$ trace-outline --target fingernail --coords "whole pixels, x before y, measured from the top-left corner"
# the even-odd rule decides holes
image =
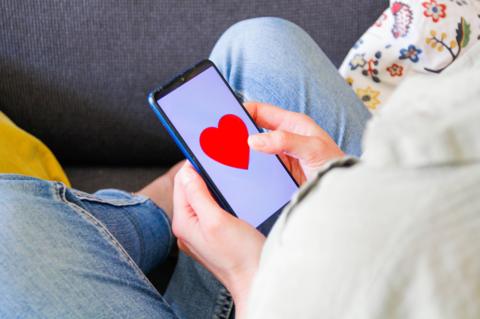
[[[190,168],[186,168],[182,173],[181,178],[182,183],[185,185],[189,183],[192,179],[192,171],[191,173]]]
[[[257,148],[261,148],[265,146],[265,138],[259,134],[255,135],[253,135],[249,136],[248,140],[248,144],[252,147]]]

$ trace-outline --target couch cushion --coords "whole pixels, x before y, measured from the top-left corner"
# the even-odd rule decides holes
[[[60,181],[70,186],[68,179],[62,168],[53,154],[42,142],[17,126],[11,121],[0,110],[0,174],[17,174],[55,181]]]
[[[73,188],[92,193],[100,189],[107,188],[116,188],[131,192],[134,192],[139,190],[152,181],[166,172],[166,169],[158,166],[132,166],[128,167],[122,166],[66,166],[65,170],[69,177]]]
[[[226,28],[237,21],[254,16],[280,16],[295,22],[307,30],[338,67],[351,46],[388,4],[386,0],[350,0],[346,1],[326,0],[282,0],[256,1],[248,0],[220,1],[203,0],[183,1],[115,1],[111,0],[93,1],[52,0],[32,1],[3,0],[0,12],[1,29],[0,40],[0,108],[16,122],[47,143],[62,162],[75,164],[166,165],[180,159],[179,153],[147,106],[146,95],[148,91],[180,71],[208,55],[216,40]]]

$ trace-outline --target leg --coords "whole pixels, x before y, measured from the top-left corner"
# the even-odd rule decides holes
[[[210,59],[217,65],[231,86],[245,101],[251,100],[273,104],[292,111],[305,113],[314,119],[321,127],[327,131],[346,154],[361,156],[361,141],[366,122],[370,117],[370,113],[356,96],[318,46],[306,32],[291,22],[277,18],[258,18],[240,22],[228,29],[219,40],[212,51]]]
[[[129,210],[135,211],[139,219],[152,224],[151,229],[145,224],[131,225],[141,228],[134,230],[124,226],[126,218],[117,218],[117,234],[121,228],[136,234],[152,232],[161,233],[164,238],[158,240],[167,242],[152,259],[160,259],[168,253],[168,242],[172,239],[168,222],[165,216],[154,215],[162,212],[141,196],[133,196],[112,191],[96,196],[73,192],[60,184],[12,175],[5,175],[0,178],[0,282],[0,317],[43,318],[176,318],[169,306],[145,277],[142,271],[109,229],[85,208],[89,207],[105,214],[126,216]],[[143,258],[145,267],[152,263],[145,255],[138,254],[139,261]]]

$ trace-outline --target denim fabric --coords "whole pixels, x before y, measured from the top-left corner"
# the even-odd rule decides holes
[[[67,188],[62,184],[15,175],[0,175],[0,318],[175,318],[166,302],[144,275],[144,271],[163,259],[168,253],[172,239],[169,223],[162,210],[153,205],[147,198],[112,190],[100,192],[96,195],[81,194]]]
[[[164,212],[155,203],[143,196],[138,195],[134,196],[126,192],[114,189],[104,189],[92,194],[85,193],[74,189],[69,189],[72,194],[71,201],[77,204],[89,212],[102,223],[118,241],[144,273],[148,273],[156,266],[166,259],[168,255],[173,242],[173,235],[170,228],[170,221]]]
[[[146,198],[115,190],[103,190],[91,195],[66,188],[63,184],[4,174],[0,180],[0,318],[109,318],[113,317],[134,318],[227,318],[233,315],[233,303],[227,291],[209,272],[182,253],[164,299],[145,277],[144,273],[162,261],[168,253],[172,240],[171,229],[163,211]],[[238,23],[225,33],[214,48],[211,58],[218,66],[234,89],[246,100],[256,100],[276,104],[290,110],[306,112],[331,134],[344,151],[352,155],[359,155],[361,151],[360,142],[369,113],[339,76],[336,70],[309,36],[297,26],[284,20],[272,18],[261,18]]]

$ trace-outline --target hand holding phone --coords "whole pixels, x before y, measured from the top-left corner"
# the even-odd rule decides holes
[[[269,132],[249,136],[249,145],[254,149],[260,152],[265,152],[271,154],[276,154],[280,157],[287,168],[300,185],[313,178],[322,167],[326,161],[346,156],[343,152],[328,134],[308,116],[304,114],[288,111],[278,107],[264,103],[252,102],[248,102],[243,104],[256,123],[261,127],[269,130]]]
[[[182,251],[196,260],[216,276],[229,291],[234,299],[237,317],[241,317],[239,312],[243,311],[254,276],[257,271],[261,253],[266,238],[260,232],[244,221],[233,216],[219,207],[217,203],[212,197],[205,183],[188,162],[179,171],[175,178],[174,199],[173,231],[177,238],[178,246]]]
[[[152,108],[176,143],[204,180],[212,193],[223,208],[259,229],[267,225],[262,231],[266,233],[282,209],[289,201],[298,188],[294,179],[277,156],[253,150],[248,146],[248,136],[261,132],[214,65],[207,59],[162,88],[151,93],[149,99]]]

